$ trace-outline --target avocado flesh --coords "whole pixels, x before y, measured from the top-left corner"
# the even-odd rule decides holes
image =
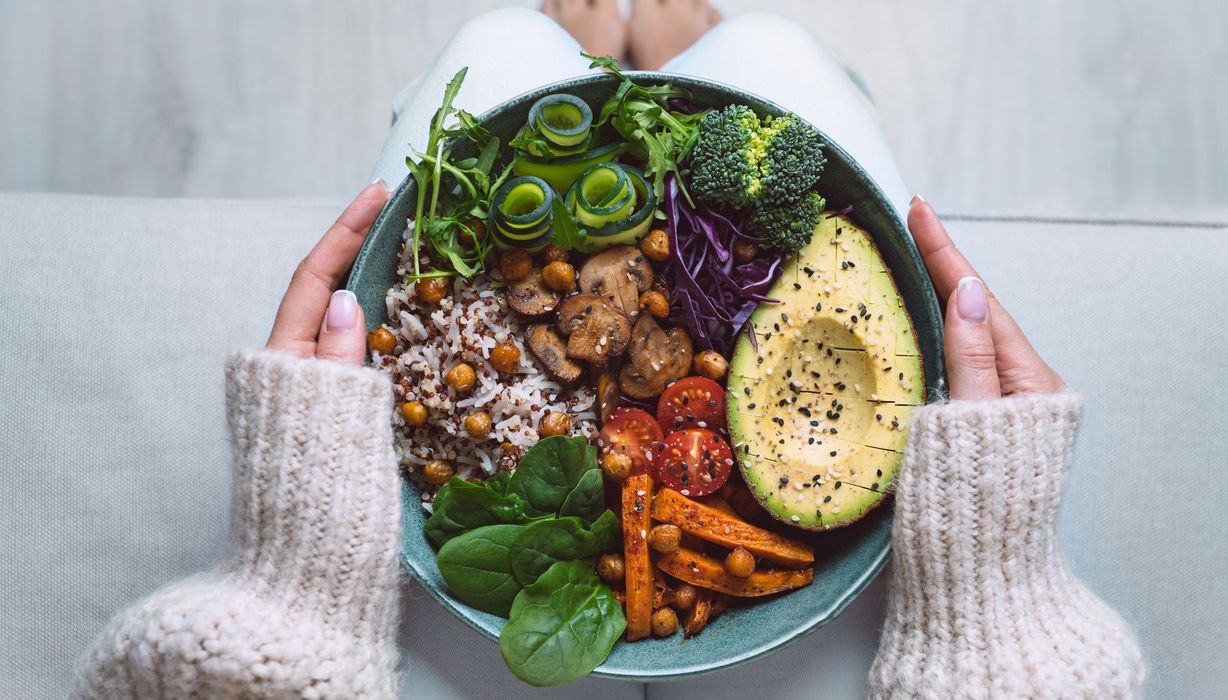
[[[810,243],[788,262],[770,295],[781,303],[762,303],[750,318],[756,342],[744,331],[731,359],[728,387],[728,419],[733,446],[746,483],[766,510],[781,521],[804,529],[827,530],[854,522],[881,502],[894,483],[907,440],[907,427],[913,410],[923,403],[925,381],[914,330],[892,279],[868,234],[844,217],[825,214]]]

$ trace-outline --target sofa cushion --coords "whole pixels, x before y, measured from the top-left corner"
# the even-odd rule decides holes
[[[225,540],[229,474],[223,415],[222,359],[229,349],[262,344],[291,270],[337,213],[342,203],[117,199],[75,196],[0,194],[0,458],[6,483],[0,490],[0,527],[10,550],[0,560],[0,677],[17,697],[62,697],[71,677],[71,664],[114,611],[174,579],[213,565]],[[1215,227],[1173,228],[957,219],[950,224],[958,241],[1046,358],[1088,399],[1086,420],[1065,508],[1062,535],[1073,568],[1138,628],[1153,669],[1152,694],[1162,697],[1208,697],[1228,684],[1228,670],[1213,656],[1228,600],[1220,519],[1228,500],[1217,470],[1228,450],[1227,411],[1219,399],[1228,374],[1228,314],[1218,300],[1228,275],[1228,240]],[[884,600],[880,581],[830,627],[742,670],[652,688],[658,698],[789,697],[821,687],[828,697],[858,696],[872,657]],[[549,697],[518,683],[504,670],[495,645],[467,629],[411,584],[404,617],[406,692],[419,697]],[[599,698],[642,697],[639,685],[589,679],[581,687],[557,691]]]

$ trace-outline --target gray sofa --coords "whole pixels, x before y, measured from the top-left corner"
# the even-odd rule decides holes
[[[224,538],[229,479],[220,369],[227,349],[262,344],[289,272],[339,210],[340,202],[146,200],[0,193],[0,528],[8,549],[0,563],[0,697],[62,698],[70,681],[72,661],[115,610],[173,579],[210,566],[219,556]],[[956,239],[1054,366],[1087,398],[1086,418],[1065,504],[1062,535],[1071,566],[1138,628],[1151,666],[1150,695],[1167,698],[1221,698],[1228,685],[1224,632],[1228,627],[1228,547],[1224,522],[1228,493],[1222,473],[1228,448],[1228,312],[1221,301],[1228,275],[1228,230],[1215,224],[1186,227],[987,218],[951,220]],[[785,650],[744,668],[654,687],[589,679],[578,687],[541,692],[517,683],[503,668],[495,645],[475,635],[410,584],[402,638],[407,696],[441,698],[498,692],[498,698],[585,697],[593,698],[861,697],[882,613],[885,587],[881,579],[832,624]]]

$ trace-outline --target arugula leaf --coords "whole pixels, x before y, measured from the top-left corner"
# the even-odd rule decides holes
[[[587,443],[584,438],[571,438],[564,436],[551,436],[541,440],[526,451],[522,457],[508,484],[508,494],[518,496],[525,504],[525,513],[531,516],[556,514],[587,471],[597,470],[596,449]]]
[[[492,192],[491,173],[500,153],[500,141],[471,113],[452,107],[468,69],[462,67],[447,84],[441,104],[432,117],[424,152],[413,150],[413,157],[405,159],[417,190],[412,226],[413,269],[406,281],[457,274],[468,277],[481,273],[485,268],[486,259],[493,246],[489,240],[479,240],[473,235],[476,223],[484,219]],[[423,270],[420,259],[425,241],[445,264],[441,270]],[[476,151],[477,155],[460,158],[453,158],[453,148],[462,144]]]
[[[485,525],[455,537],[442,546],[435,560],[440,572],[452,593],[465,604],[488,613],[507,617],[521,586],[513,575],[508,554],[510,547],[524,530],[524,525]]]
[[[557,519],[540,520],[524,527],[511,543],[508,550],[511,573],[521,585],[533,584],[554,562],[588,558],[611,549],[618,543],[619,526],[614,512],[607,509],[595,523],[589,524],[577,517],[561,517]]]
[[[514,675],[526,682],[539,687],[566,684],[587,675],[608,657],[611,648],[626,628],[626,620],[621,607],[610,588],[601,583],[588,562],[582,561],[556,562],[533,584],[520,591],[512,605],[508,622],[500,633],[499,644],[502,657]]]
[[[575,250],[587,253],[587,230],[579,226],[564,202],[564,197],[554,196],[552,204],[552,225],[553,235],[551,242],[558,247],[567,250]]]
[[[609,56],[599,57],[582,52],[583,56],[590,59],[590,68],[605,68],[621,80],[619,87],[601,108],[600,125],[608,121],[628,142],[632,154],[645,162],[644,173],[652,179],[654,192],[658,200],[664,199],[664,179],[670,172],[676,176],[685,198],[691,200],[681,177],[680,165],[689,155],[698,139],[698,125],[704,113],[688,114],[668,109],[668,99],[689,96],[689,92],[670,83],[659,85],[638,85],[622,72],[617,61]]]

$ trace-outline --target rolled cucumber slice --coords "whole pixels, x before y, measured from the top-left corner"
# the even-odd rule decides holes
[[[538,248],[545,245],[551,237],[552,207],[555,193],[547,182],[537,177],[523,176],[513,178],[502,185],[492,198],[488,218],[488,227],[496,244],[503,248]]]
[[[594,148],[578,154],[547,159],[535,157],[523,151],[517,151],[513,163],[513,174],[517,176],[532,176],[544,180],[559,193],[565,193],[582,173],[593,165],[612,160],[626,148],[626,143],[616,142]]]
[[[563,147],[574,146],[582,142],[588,135],[592,125],[592,112],[588,104],[579,98],[565,93],[560,93],[541,98],[531,108],[528,123],[549,141]]]

